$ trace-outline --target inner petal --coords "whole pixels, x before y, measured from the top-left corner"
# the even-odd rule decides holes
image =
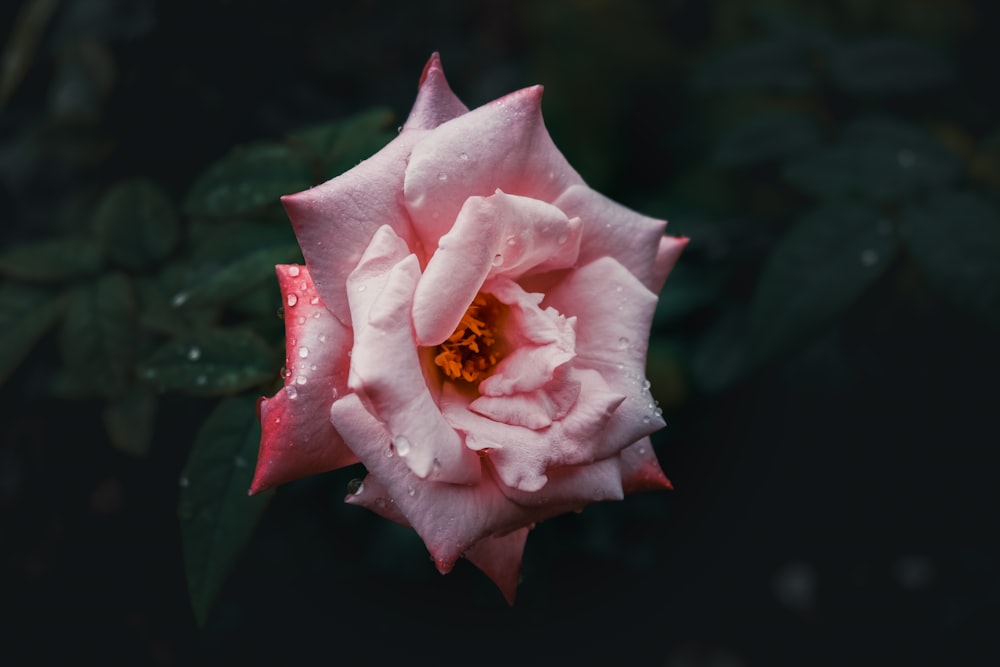
[[[502,332],[510,310],[491,294],[479,292],[466,311],[456,329],[441,345],[437,346],[434,362],[449,379],[477,385],[483,378],[487,377],[506,354],[506,347]]]

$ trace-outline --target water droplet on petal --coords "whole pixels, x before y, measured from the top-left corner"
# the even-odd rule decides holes
[[[618,340],[618,344],[620,349],[625,349],[629,347],[629,339],[625,337],[620,337]]]
[[[313,296],[310,300],[310,304],[313,305],[318,305],[319,303],[319,297],[317,296]]]
[[[639,447],[638,450],[637,450],[640,455],[645,455],[647,450],[646,449],[645,447]]]
[[[385,453],[386,458],[392,458],[394,455],[394,451],[393,446],[391,443],[389,447],[386,451],[386,455]]]
[[[498,253],[493,257],[492,264],[493,266],[498,267],[502,265],[504,260],[503,255]]]
[[[298,356],[303,359],[308,357],[309,353],[309,352],[308,348],[303,346],[299,348],[298,352]]]
[[[364,284],[362,284],[358,286],[357,291],[360,292],[364,292],[366,289],[366,285]]]
[[[407,488],[407,492],[410,497],[413,497],[415,494],[415,489],[412,485],[408,485]]]
[[[327,338],[328,337],[324,334],[320,334],[318,337],[319,342],[323,343],[326,342]]]
[[[306,320],[307,319],[303,316],[300,316],[297,320],[298,324],[301,325],[305,324]]]
[[[306,376],[304,375],[299,375],[296,379],[296,383],[299,385],[305,385],[308,381]]]
[[[358,478],[354,478],[348,482],[347,488],[348,494],[357,496],[361,494],[364,490],[364,484],[362,479]]]
[[[459,159],[464,161],[469,159],[469,155],[465,152],[461,152],[458,157],[459,157]]]
[[[286,301],[288,306],[293,307],[295,306],[298,300],[297,296],[294,294],[288,294]]]
[[[399,435],[393,439],[393,445],[400,456],[406,456],[410,450],[410,441],[405,436]]]
[[[298,394],[297,388],[293,385],[289,385],[284,388],[285,392],[289,399],[293,400],[297,398]]]
[[[437,177],[439,181],[446,181],[448,178],[447,174],[440,172]]]
[[[298,266],[294,266],[294,265],[289,268],[288,273],[291,277],[295,277],[299,276],[300,272],[300,270]]]
[[[557,243],[560,245],[565,244],[568,239],[568,234],[566,233],[561,233],[557,239]]]
[[[192,346],[187,353],[187,359],[191,361],[196,361],[200,358],[201,354],[201,350],[196,346]]]
[[[507,237],[506,242],[507,246],[514,246],[517,244],[518,240],[516,236],[510,235],[512,236]]]

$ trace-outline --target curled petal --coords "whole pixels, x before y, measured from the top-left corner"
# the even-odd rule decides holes
[[[581,390],[581,382],[574,378],[569,365],[564,365],[555,370],[553,379],[542,387],[533,391],[509,395],[493,396],[483,395],[473,401],[469,406],[471,410],[495,421],[536,430],[549,426],[555,421],[563,418],[575,404]]]
[[[567,218],[558,208],[540,201],[498,192],[488,197],[471,197],[465,201],[452,228],[441,238],[418,284],[414,300],[413,318],[418,342],[426,346],[438,345],[448,338],[458,325],[465,311],[489,275],[516,278],[532,270],[544,271],[571,266],[576,262],[580,239],[580,220]]]
[[[655,261],[650,288],[654,293],[659,293],[671,271],[688,243],[689,239],[685,237],[676,237],[664,236],[660,240]]]
[[[433,129],[442,123],[468,112],[467,107],[455,96],[447,82],[442,68],[439,54],[434,52],[424,67],[420,80],[418,94],[410,113],[403,127],[403,131],[415,129],[426,130]]]
[[[286,369],[285,386],[272,397],[261,399],[260,406],[262,437],[255,475],[250,490],[254,494],[295,479],[324,472],[355,463],[357,459],[343,442],[325,416],[334,399],[347,391],[348,352],[352,343],[352,332],[333,317],[316,292],[307,268],[293,265],[278,265],[276,269],[282,293],[285,297],[286,353]]]
[[[648,288],[658,291],[654,268],[660,242],[666,222],[641,215],[581,184],[570,187],[553,203],[571,217],[580,217],[584,227],[578,264],[583,265],[600,258],[609,257],[616,259]]]
[[[657,490],[670,490],[674,487],[662,471],[652,446],[650,439],[646,437],[628,447],[621,452],[622,485],[626,494]]]
[[[498,189],[509,194],[519,195],[552,203],[568,186],[584,183],[554,145],[544,125],[540,107],[542,87],[534,86],[510,94],[442,124],[434,130],[434,140],[415,145],[407,167],[403,187],[405,204],[425,248],[434,248],[439,238],[451,228],[466,200],[471,196],[490,196]]]
[[[354,346],[351,358],[349,386],[368,400],[377,415],[385,421],[393,434],[396,451],[419,477],[463,484],[474,483],[479,478],[480,468],[476,455],[463,446],[461,437],[448,425],[434,403],[424,378],[410,322],[413,293],[420,272],[416,256],[408,254],[402,241],[387,225],[379,229],[358,265],[347,281],[354,333]]]

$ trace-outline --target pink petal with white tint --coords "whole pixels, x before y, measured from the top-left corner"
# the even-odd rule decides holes
[[[582,265],[602,257],[611,257],[619,261],[649,289],[659,288],[654,278],[654,264],[666,222],[641,215],[583,185],[577,185],[570,188],[553,202],[570,217],[579,217],[583,222],[584,228],[578,263]]]
[[[516,278],[532,270],[548,270],[573,266],[578,253],[581,226],[579,220],[570,220],[559,209],[547,203],[498,191],[489,197],[471,197],[465,201],[452,228],[440,240],[418,284],[414,300],[413,320],[419,344],[426,346],[438,345],[448,338],[458,325],[464,313],[488,276],[505,276]]]
[[[632,443],[663,427],[665,423],[651,396],[644,372],[647,352],[647,340],[657,299],[634,275],[614,259],[605,257],[597,260],[571,273],[546,295],[545,304],[577,318],[576,358],[573,363],[576,368],[590,368],[599,372],[612,390],[619,392],[627,397],[609,421],[603,437],[613,442]]]
[[[455,96],[447,82],[441,64],[439,55],[436,51],[431,56],[424,68],[420,78],[418,94],[410,113],[403,127],[403,132],[414,129],[429,130],[468,111],[467,107]]]
[[[467,550],[465,557],[489,576],[501,591],[508,604],[513,606],[520,575],[523,551],[529,530],[528,528],[522,528],[500,536],[490,536],[482,539]]]
[[[522,426],[535,430],[549,426],[552,422],[563,418],[575,404],[581,390],[581,382],[573,377],[572,370],[568,364],[557,368],[551,381],[541,388],[530,392],[499,396],[481,396],[468,405],[471,410],[496,421],[511,425]]]
[[[665,236],[660,239],[657,255],[655,260],[650,288],[654,293],[658,293],[663,287],[668,276],[688,243],[689,239],[685,237],[675,237]]]
[[[352,343],[352,332],[337,321],[326,308],[315,290],[307,268],[293,265],[278,265],[276,269],[284,301],[286,333],[286,369],[285,386],[272,397],[261,399],[259,406],[262,429],[262,437],[255,475],[249,492],[254,494],[295,479],[324,472],[355,463],[357,459],[338,436],[326,416],[334,399],[347,391],[348,352]]]
[[[626,494],[648,491],[673,489],[672,484],[662,471],[648,436],[621,451],[622,484]]]
[[[603,431],[612,414],[625,397],[610,390],[597,372],[588,371],[574,371],[573,378],[581,383],[580,394],[573,407],[565,417],[545,428],[537,430],[501,423],[474,413],[457,392],[445,385],[441,398],[441,405],[446,417],[453,426],[466,434],[466,445],[473,450],[489,450],[491,459],[504,485],[524,491],[535,492],[546,485],[549,469],[588,463],[617,454],[624,444],[604,438]]]
[[[482,395],[497,396],[534,391],[551,381],[557,368],[574,357],[575,345],[575,319],[565,317],[554,309],[541,309],[538,305],[543,295],[526,293],[517,283],[503,277],[488,280],[483,289],[510,308],[504,334],[505,342],[513,350],[497,365],[492,374],[480,383],[479,390]]]
[[[395,451],[419,477],[461,484],[471,484],[478,480],[480,473],[478,457],[464,446],[461,438],[446,422],[432,399],[425,381],[410,321],[413,294],[419,275],[418,259],[407,251],[405,244],[387,225],[377,231],[363,257],[346,281],[354,331],[354,345],[351,358],[349,387],[367,399],[377,415],[384,420],[393,434]]]
[[[451,228],[467,198],[471,196],[488,196],[499,190],[552,203],[569,185],[584,183],[554,145],[544,125],[540,107],[542,87],[534,86],[510,94],[445,123],[434,130],[433,140],[415,146],[407,167],[403,187],[405,205],[426,248],[434,248],[439,238]]]
[[[395,502],[389,491],[375,476],[368,474],[354,491],[345,497],[345,502],[364,507],[384,518],[388,519],[406,527],[412,527]]]
[[[428,132],[415,129],[400,135],[373,156],[342,175],[306,191],[282,197],[282,201],[316,285],[316,289],[333,314],[345,325],[350,326],[349,311],[345,283],[348,275],[356,265],[377,229],[387,224],[400,236],[410,242],[414,237],[409,218],[399,196],[407,159],[414,144]]]

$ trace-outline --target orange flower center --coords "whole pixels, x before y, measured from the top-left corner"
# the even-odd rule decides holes
[[[498,335],[507,310],[506,306],[490,294],[478,293],[465,313],[453,334],[439,346],[433,362],[441,368],[448,378],[474,383],[486,377],[504,356]]]

